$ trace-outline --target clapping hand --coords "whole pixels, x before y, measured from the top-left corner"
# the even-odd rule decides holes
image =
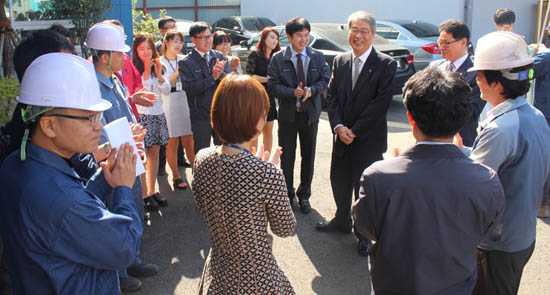
[[[220,61],[217,57],[216,62],[216,63],[213,68],[212,72],[212,76],[214,80],[218,80],[218,79],[222,73],[225,67],[225,64],[228,62],[224,60]]]
[[[146,107],[150,107],[154,106],[155,102],[158,97],[155,93],[146,91],[146,88],[142,88],[131,96],[131,101],[135,104],[140,105]]]
[[[298,87],[294,90],[294,96],[298,98],[302,98],[302,96],[303,96],[305,92],[303,87],[302,82],[300,82]]]
[[[282,153],[282,147],[277,147],[275,151],[274,152],[270,154],[270,151],[264,151],[264,147],[261,143],[258,150],[254,147],[251,148],[251,152],[257,157],[269,163],[271,163],[277,166],[280,162],[280,157]]]

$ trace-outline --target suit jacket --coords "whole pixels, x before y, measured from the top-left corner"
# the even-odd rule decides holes
[[[268,87],[269,93],[279,99],[279,105],[278,120],[293,122],[295,121],[296,107],[296,98],[293,93],[299,84],[295,67],[291,60],[291,51],[289,46],[284,50],[280,51],[273,55],[268,70]],[[322,53],[313,49],[308,46],[306,52],[309,58],[309,64],[307,69],[306,84],[311,90],[311,97],[304,103],[307,104],[309,120],[309,124],[318,123],[321,112],[321,98],[322,92],[326,89],[330,76],[330,69],[324,58]]]
[[[183,87],[187,95],[188,103],[190,111],[190,116],[191,120],[209,120],[213,95],[220,81],[224,78],[226,74],[232,72],[227,62],[224,70],[217,80],[213,79],[211,72],[216,63],[216,59],[228,61],[221,52],[214,50],[209,51],[210,58],[208,67],[204,60],[196,50],[192,50],[189,54],[182,59],[178,64]]]
[[[474,66],[470,56],[469,56],[460,67],[455,71],[461,74],[465,81],[469,84],[472,89],[472,93],[470,102],[471,108],[471,115],[463,127],[459,132],[466,146],[473,146],[473,143],[477,135],[477,130],[479,117],[486,103],[480,96],[480,90],[476,82],[477,72],[466,72],[470,68]],[[437,60],[430,63],[430,67],[435,67],[443,71],[447,70],[448,61],[444,59]]]
[[[381,155],[387,148],[387,126],[386,113],[392,100],[392,92],[397,63],[388,55],[378,52],[373,48],[366,61],[357,80],[356,85],[352,92],[352,73],[353,53],[349,52],[338,56],[334,59],[332,76],[328,88],[328,113],[332,131],[337,125],[341,124],[351,129],[353,133],[357,136],[348,147],[336,135],[332,151],[338,156],[342,156],[346,152],[352,152],[352,158],[364,160]]]
[[[361,181],[359,201],[354,205],[353,214],[356,228],[362,234],[378,242],[370,249],[372,281],[376,294],[470,294],[476,282],[477,265],[475,249],[480,241],[498,227],[498,221],[504,210],[505,198],[501,183],[495,171],[468,158],[454,145],[419,144],[413,147],[398,157],[374,163],[364,171]]]

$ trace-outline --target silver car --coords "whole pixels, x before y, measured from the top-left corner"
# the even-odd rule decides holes
[[[376,22],[376,32],[377,34],[394,43],[408,48],[410,52],[414,54],[414,64],[417,71],[421,70],[429,65],[431,61],[437,60],[442,58],[440,49],[437,43],[437,40],[439,36],[439,31],[437,26],[430,23],[413,20],[381,20]]]

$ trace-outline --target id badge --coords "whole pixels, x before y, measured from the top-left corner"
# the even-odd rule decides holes
[[[175,83],[176,91],[181,92],[179,91],[183,91],[182,82],[180,81],[178,81]]]

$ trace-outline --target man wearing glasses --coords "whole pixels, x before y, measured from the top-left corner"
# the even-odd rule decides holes
[[[191,121],[194,143],[194,150],[196,154],[200,149],[210,146],[210,137],[212,136],[215,144],[222,144],[213,132],[210,122],[210,113],[213,95],[219,83],[227,73],[231,72],[229,65],[221,52],[212,50],[213,44],[213,36],[210,25],[204,22],[196,22],[191,25],[189,32],[191,40],[196,47],[182,60],[178,64],[183,87],[187,95],[190,112]]]
[[[175,19],[169,16],[165,16],[159,20],[157,24],[158,24],[158,28],[162,38],[163,38],[165,34],[169,31],[177,28]],[[156,48],[160,55],[161,53],[162,55],[161,49],[162,43],[162,39],[156,42],[155,45]]]
[[[441,50],[443,59],[431,62],[430,67],[435,67],[441,70],[456,72],[460,73],[472,89],[472,93],[470,102],[471,106],[471,116],[459,132],[465,145],[472,146],[477,135],[477,131],[479,116],[485,105],[485,101],[480,98],[480,90],[476,83],[477,72],[466,72],[469,68],[473,67],[473,63],[471,57],[468,53],[468,48],[470,32],[466,24],[456,19],[451,19],[440,23],[439,28],[440,35],[437,42]]]

